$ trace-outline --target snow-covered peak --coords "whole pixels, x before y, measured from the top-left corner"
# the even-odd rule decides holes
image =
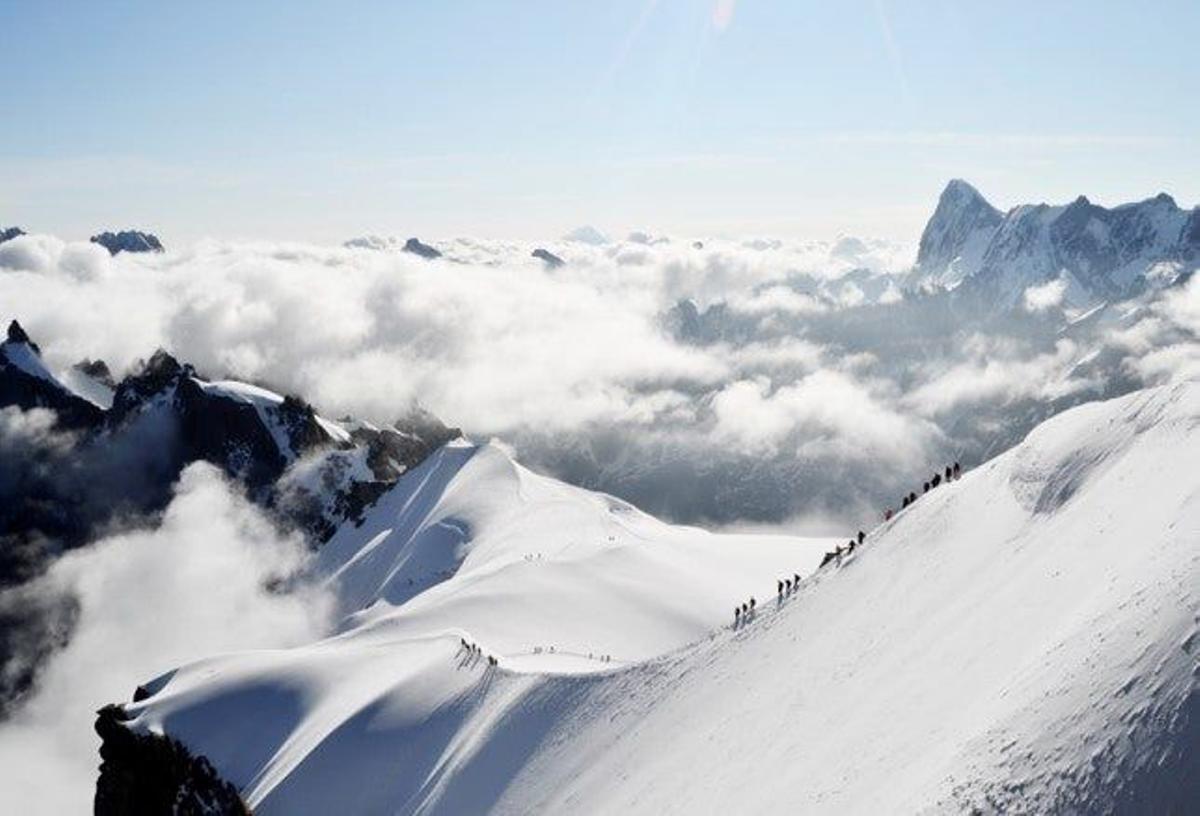
[[[953,287],[977,268],[991,236],[1001,221],[1002,214],[989,204],[975,188],[962,179],[952,179],[942,192],[933,215],[923,231],[919,246],[917,264],[924,282],[946,287]]]
[[[1081,309],[1135,295],[1149,286],[1162,285],[1161,276],[1149,274],[1163,264],[1200,265],[1200,209],[1189,213],[1180,209],[1169,195],[1162,193],[1142,201],[1105,209],[1081,195],[1067,205],[1019,205],[1002,214],[992,207],[967,183],[956,179],[947,186],[922,236],[917,266],[911,283],[919,287],[937,286],[953,288],[970,279],[969,293],[995,308],[1008,309],[1020,303],[1026,289],[1060,277],[1079,284],[1071,289],[1070,305]]]

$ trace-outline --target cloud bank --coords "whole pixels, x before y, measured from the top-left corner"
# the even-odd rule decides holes
[[[119,533],[61,557],[48,573],[32,584],[0,595],[0,605],[19,602],[13,592],[44,598],[64,595],[75,602],[76,625],[68,645],[53,657],[40,676],[35,695],[8,720],[0,724],[0,763],[6,781],[0,788],[0,811],[11,813],[77,813],[90,811],[98,762],[98,740],[89,729],[96,709],[109,702],[130,699],[136,685],[179,663],[224,651],[287,646],[310,641],[326,630],[332,606],[320,592],[299,582],[286,591],[273,589],[302,574],[308,556],[301,541],[280,537],[256,508],[232,492],[216,469],[203,464],[190,466],[180,477],[175,496],[157,528]]]
[[[588,239],[537,244],[464,238],[435,243],[446,257],[431,262],[402,251],[389,239],[349,247],[208,243],[152,256],[93,257],[84,247],[44,236],[28,236],[0,245],[0,302],[34,334],[52,365],[63,368],[84,357],[102,357],[118,372],[161,345],[212,376],[242,378],[303,395],[326,413],[389,422],[416,401],[473,436],[502,438],[528,463],[580,484],[616,493],[653,512],[686,522],[802,524],[805,515],[860,527],[945,460],[975,461],[1012,443],[1047,410],[1196,370],[1195,281],[1077,325],[1063,323],[1062,286],[1054,281],[1027,292],[1026,311],[1000,319],[954,312],[943,298],[904,295],[912,247],[848,237],[832,242],[798,242],[762,237],[739,240],[661,236],[642,231],[617,242],[588,231]],[[550,270],[530,252],[542,245],[567,262]]]

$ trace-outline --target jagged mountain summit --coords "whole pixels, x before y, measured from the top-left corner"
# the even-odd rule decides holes
[[[965,181],[955,179],[950,181],[939,198],[938,205],[920,237],[917,264],[923,280],[951,289],[979,269],[991,239],[1003,219],[1002,213],[990,205],[977,190]]]
[[[133,230],[127,230],[114,233],[106,231],[91,237],[90,241],[104,247],[110,254],[114,256],[121,252],[137,253],[146,252],[163,252],[164,248],[159,239],[154,234]]]
[[[15,319],[0,350],[0,409],[51,411],[58,431],[72,434],[68,442],[49,449],[58,465],[33,470],[23,478],[0,486],[0,541],[10,545],[47,536],[69,547],[80,545],[114,513],[155,513],[169,497],[170,487],[187,464],[204,460],[220,468],[255,500],[320,541],[440,445],[459,434],[423,411],[411,411],[387,428],[348,418],[336,422],[321,416],[305,401],[246,382],[207,379],[162,349],[116,383],[103,361],[86,361],[58,378],[45,364],[38,347]],[[27,573],[27,569],[10,576],[0,555],[0,587]]]
[[[1082,196],[1067,205],[1020,205],[1002,214],[968,183],[956,178],[947,185],[922,235],[912,282],[923,287],[954,288],[969,282],[964,292],[1007,308],[1017,305],[1027,288],[1062,278],[1068,304],[1085,307],[1135,296],[1146,289],[1169,285],[1200,263],[1200,207],[1185,211],[1166,193],[1138,202],[1105,209]]]
[[[0,244],[12,239],[26,234],[23,229],[13,226],[15,227],[4,228],[0,228]]]
[[[872,533],[851,557],[817,569],[810,559],[822,542],[730,540],[659,523],[621,502],[530,474],[493,446],[448,445],[396,484],[356,529],[344,525],[323,553],[323,569],[346,614],[337,637],[291,650],[214,656],[150,679],[124,704],[100,715],[106,743],[140,739],[151,757],[106,764],[100,788],[118,799],[159,784],[154,758],[181,747],[216,770],[203,789],[220,792],[230,782],[256,813],[571,813],[1185,812],[1200,796],[1200,682],[1200,567],[1193,534],[1200,526],[1200,479],[1191,465],[1200,446],[1200,383],[1184,383],[1072,409],[1038,427],[1023,443],[977,470],[932,491]],[[805,575],[799,590],[767,604],[784,569]],[[733,604],[757,593],[758,614],[731,627]]]

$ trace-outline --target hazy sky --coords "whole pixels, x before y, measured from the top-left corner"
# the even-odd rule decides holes
[[[1200,108],[1192,100],[1200,78],[1195,44],[1200,8],[1197,2],[1037,2],[730,0],[342,2],[0,2],[0,77],[4,77],[0,131],[0,223],[81,238],[102,227],[135,226],[154,230],[174,244],[205,236],[337,240],[368,232],[440,238],[456,235],[554,237],[584,222],[617,234],[636,227],[687,234],[757,234],[824,237],[845,233],[914,239],[942,186],[952,175],[970,179],[998,206],[1087,195],[1106,204],[1169,191],[1186,207],[1200,201]]]

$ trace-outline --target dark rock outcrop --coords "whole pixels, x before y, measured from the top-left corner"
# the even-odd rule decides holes
[[[74,369],[85,375],[93,380],[110,388],[116,389],[116,383],[108,366],[103,360],[97,360],[85,359],[74,365]]]
[[[402,250],[427,259],[435,259],[441,257],[442,253],[433,247],[420,241],[419,239],[412,237],[407,240]]]
[[[152,234],[134,230],[116,232],[106,232],[91,237],[90,241],[106,248],[111,255],[116,255],[121,252],[163,252],[164,248],[158,238]]]
[[[6,342],[15,343],[23,343],[29,345],[36,353],[40,354],[40,348],[30,338],[18,321],[14,319],[10,323],[7,329],[6,338]]]
[[[531,254],[532,257],[542,260],[548,269],[554,269],[559,268],[565,265],[565,260],[543,248],[537,248]]]
[[[250,401],[203,384],[191,366],[181,364],[167,352],[159,350],[138,371],[121,382],[116,388],[112,409],[105,420],[109,428],[118,428],[151,405],[158,405],[175,419],[179,432],[179,469],[192,461],[207,461],[221,468],[231,477],[245,484],[253,493],[267,487],[279,477],[294,458],[333,441],[321,427],[312,407],[298,398],[289,396],[276,405],[257,406]]]
[[[0,228],[0,243],[2,243],[22,235],[26,235],[25,231],[18,227],[11,227],[7,228]]]
[[[248,816],[251,812],[242,799],[236,787],[223,779],[205,757],[193,754],[180,742],[167,736],[135,733],[126,726],[127,716],[122,706],[108,705],[98,712],[95,729],[102,741],[100,752],[102,761],[94,799],[94,813],[98,816],[162,816],[166,814],[193,816],[215,816],[220,813]]]

